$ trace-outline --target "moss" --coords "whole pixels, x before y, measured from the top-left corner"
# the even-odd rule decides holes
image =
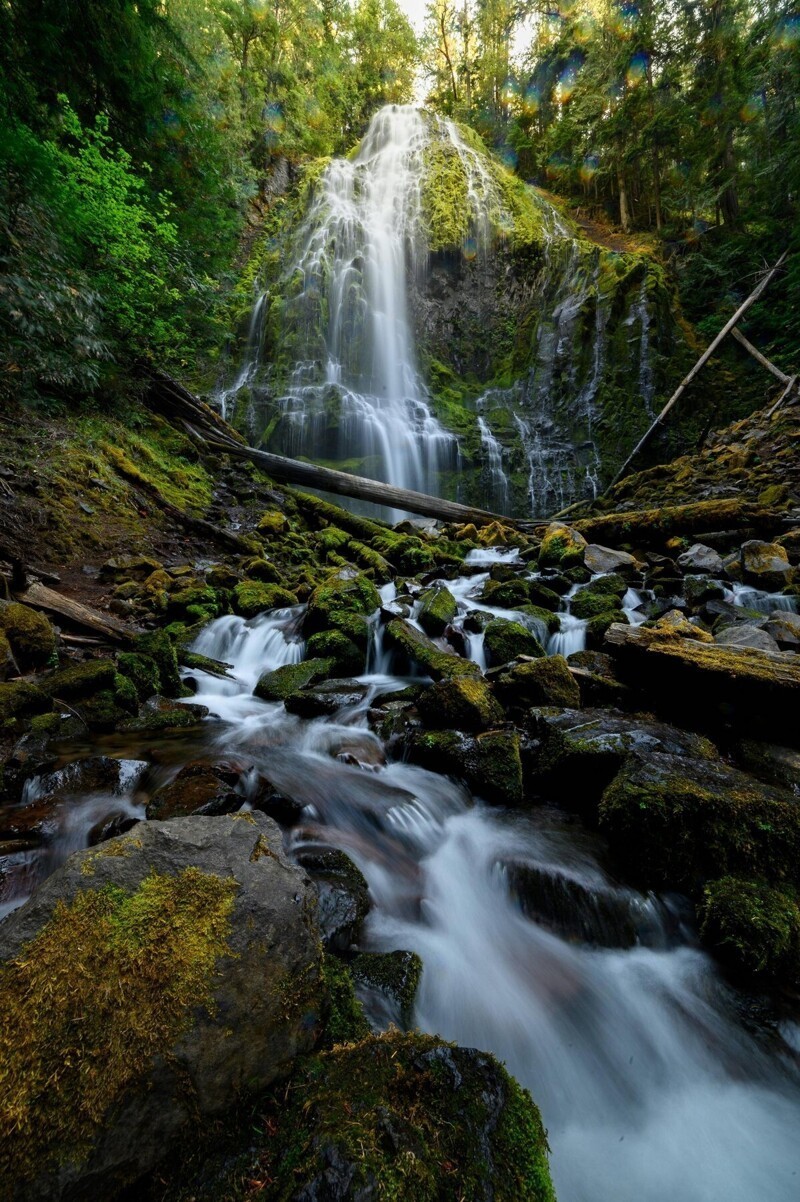
[[[307,652],[312,659],[329,661],[330,673],[333,676],[348,676],[361,673],[364,668],[364,654],[345,634],[336,630],[320,631],[310,637],[307,644]]]
[[[118,656],[117,663],[120,673],[132,682],[139,700],[143,701],[154,695],[159,691],[160,681],[158,669],[154,661],[150,657],[134,652],[123,652]]]
[[[254,690],[254,695],[265,701],[283,701],[307,685],[315,683],[331,675],[331,661],[327,659],[319,659],[309,658],[298,664],[287,664],[265,674],[260,678]]]
[[[432,770],[461,778],[478,794],[489,802],[502,805],[518,805],[522,799],[522,770],[520,752],[520,737],[517,731],[491,730],[475,737],[449,731],[420,732],[414,735],[409,748],[411,756],[415,761]]]
[[[0,1010],[5,1018],[0,1033],[0,1120],[10,1180],[29,1180],[44,1169],[84,1159],[108,1111],[151,1072],[156,1057],[166,1055],[194,1021],[198,1006],[213,1007],[214,964],[227,950],[230,916],[237,884],[190,868],[174,877],[151,875],[130,895],[113,886],[80,892],[69,904],[59,900],[49,921],[17,957],[0,965]]]
[[[168,599],[168,613],[170,617],[175,618],[187,617],[191,620],[209,620],[217,616],[222,611],[216,590],[209,585],[198,581],[194,581],[185,587],[170,593]]]
[[[176,651],[172,641],[165,630],[156,630],[137,637],[133,643],[134,652],[149,659],[155,664],[158,674],[158,688],[161,693],[169,697],[183,696],[185,691],[181,681]]]
[[[221,679],[230,678],[230,674],[228,670],[231,666],[222,662],[197,653],[185,650],[181,650],[178,654],[179,663],[184,667],[194,671],[201,671]]]
[[[162,731],[181,730],[197,726],[201,719],[193,709],[181,705],[173,708],[163,708],[142,713],[137,717],[125,720],[116,725],[119,730],[125,732],[144,732],[153,733]]]
[[[433,138],[425,146],[420,201],[429,249],[434,252],[447,249],[459,249],[469,235],[471,215],[468,192],[468,179],[465,165],[455,146],[449,140]]]
[[[292,607],[298,603],[296,595],[277,585],[251,580],[243,580],[233,589],[233,607],[236,613],[247,618],[251,618],[271,609]]]
[[[393,1032],[319,1055],[302,1067],[291,1084],[287,1102],[276,1104],[277,1131],[266,1150],[261,1172],[271,1179],[270,1195],[277,1202],[288,1202],[304,1184],[308,1190],[327,1179],[330,1163],[349,1165],[347,1190],[353,1197],[379,1194],[383,1198],[421,1202],[492,1197],[495,1202],[555,1202],[547,1164],[547,1143],[540,1116],[531,1099],[490,1056],[449,1046],[434,1037]]]
[[[247,579],[276,584],[281,582],[284,578],[284,574],[269,560],[262,557],[255,557],[245,561],[242,565],[242,569]],[[236,587],[238,581],[234,581],[232,587]]]
[[[545,655],[544,649],[531,631],[520,623],[503,619],[493,619],[485,626],[484,645],[489,665],[494,666],[505,664],[522,655],[541,657]]]
[[[93,659],[80,663],[75,663],[47,677],[43,682],[42,687],[51,697],[66,699],[85,698],[101,690],[108,689],[114,685],[117,672],[114,662],[110,660]]]
[[[532,603],[541,608],[551,611],[557,611],[561,605],[561,599],[560,595],[541,581],[533,580],[528,583],[528,595]]]
[[[503,722],[504,716],[502,709],[485,681],[469,677],[461,677],[456,679],[442,681],[423,691],[417,700],[417,709],[428,728],[472,731],[488,729]]]
[[[529,581],[519,578],[506,581],[491,580],[487,581],[480,595],[480,601],[485,604],[504,609],[515,609],[531,601],[531,586]],[[560,599],[554,593],[556,608],[560,603]]]
[[[561,523],[553,523],[547,530],[540,546],[538,563],[540,567],[560,567],[565,569],[582,564],[587,543],[585,538],[576,530],[568,527]]]
[[[323,1040],[323,1045],[328,1047],[340,1044],[358,1041],[369,1035],[370,1029],[361,1005],[355,995],[353,978],[345,965],[335,956],[326,953],[323,959],[322,978],[328,1001]]]
[[[363,652],[366,652],[370,638],[370,629],[367,619],[361,614],[345,609],[340,610],[336,609],[331,611],[329,615],[329,628],[338,631]]]
[[[703,937],[726,961],[750,974],[765,975],[789,985],[800,984],[800,907],[795,893],[778,889],[762,883],[730,877],[725,877],[706,886],[700,908],[701,930]]]
[[[403,654],[409,661],[417,664],[435,680],[448,679],[463,676],[480,676],[480,670],[475,663],[441,650],[425,635],[400,618],[393,618],[386,624],[384,636],[387,644]]]
[[[288,526],[288,520],[285,514],[279,510],[269,510],[263,514],[258,523],[257,528],[259,532],[271,535],[282,533]]]
[[[14,602],[0,606],[0,631],[7,639],[19,667],[22,671],[45,666],[52,661],[56,651],[56,637],[52,626],[44,615],[19,602]]]
[[[618,610],[618,599],[614,594],[590,592],[584,587],[571,599],[571,611],[574,616],[580,619],[591,619],[605,613]]]
[[[620,610],[607,610],[590,618],[586,630],[586,644],[589,649],[598,649],[603,646],[606,632],[613,624],[629,625],[629,620],[626,614]]]
[[[424,590],[420,597],[420,608],[418,614],[418,620],[423,629],[430,635],[434,637],[442,636],[445,630],[455,617],[458,611],[457,601],[443,584]]]
[[[627,591],[628,585],[624,578],[617,573],[612,572],[592,578],[579,592],[577,596],[590,595],[607,596],[622,598]]]
[[[380,605],[380,598],[374,585],[364,574],[345,568],[329,574],[325,581],[314,590],[309,598],[304,628],[311,633],[328,629],[334,624],[334,615],[354,614],[364,616],[372,614]],[[341,623],[341,617],[337,616],[335,620]]]
[[[560,655],[554,655],[538,660],[513,665],[496,680],[497,693],[503,704],[517,709],[535,706],[557,706],[577,709],[580,705],[580,691],[565,659]]]
[[[738,498],[727,498],[676,505],[662,505],[657,508],[624,511],[577,521],[573,527],[590,541],[610,546],[628,542],[641,546],[665,545],[668,539],[677,532],[685,536],[699,534],[712,530],[730,530],[746,528],[762,529],[774,526],[775,516],[772,511],[760,508]]]
[[[350,966],[352,977],[356,982],[384,995],[397,1007],[402,1025],[406,1028],[411,1024],[414,1002],[424,966],[419,956],[412,952],[400,950],[387,953],[361,953],[355,956]]]
[[[517,608],[519,612],[526,615],[534,620],[537,624],[541,624],[549,634],[557,633],[561,627],[561,621],[559,616],[548,609],[538,605],[527,603]]]
[[[52,705],[52,700],[42,689],[25,682],[0,683],[0,723],[4,724],[12,722],[16,719],[49,710]]]

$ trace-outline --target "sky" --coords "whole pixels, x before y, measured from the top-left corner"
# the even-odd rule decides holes
[[[423,28],[425,12],[428,0],[398,0],[398,5],[410,19],[417,33],[421,33]]]

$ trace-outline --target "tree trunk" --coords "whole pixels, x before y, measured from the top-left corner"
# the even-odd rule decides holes
[[[619,162],[617,168],[617,176],[619,197],[620,223],[624,234],[630,233],[630,220],[628,198],[623,168]]]

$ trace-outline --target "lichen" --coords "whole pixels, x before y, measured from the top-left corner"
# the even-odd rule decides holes
[[[130,894],[115,886],[80,891],[70,902],[58,901],[49,920],[16,957],[0,965],[0,1010],[4,1019],[0,1033],[0,1119],[5,1182],[28,1180],[43,1169],[83,1159],[110,1109],[122,1100],[129,1089],[146,1079],[156,1056],[166,1055],[191,1025],[198,1005],[213,1009],[214,967],[227,947],[236,883],[189,868],[175,876],[150,875]]]

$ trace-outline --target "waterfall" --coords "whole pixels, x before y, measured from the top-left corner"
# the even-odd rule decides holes
[[[485,419],[479,415],[478,424],[482,446],[486,455],[485,472],[488,486],[487,491],[488,499],[487,504],[500,513],[507,513],[509,504],[509,481],[503,467],[503,457],[501,445],[494,436]]]

